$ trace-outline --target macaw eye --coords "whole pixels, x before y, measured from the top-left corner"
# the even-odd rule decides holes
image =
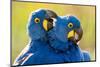
[[[70,22],[68,25],[69,28],[72,28],[73,26],[72,22],[71,24]]]
[[[40,21],[40,19],[39,18],[35,18],[34,21],[35,23],[39,23]]]

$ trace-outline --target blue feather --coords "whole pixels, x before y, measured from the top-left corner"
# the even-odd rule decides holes
[[[23,50],[26,51],[20,55],[15,61],[15,65],[26,65],[43,64],[59,63],[70,62],[75,62],[86,61],[90,61],[90,57],[88,53],[84,52],[82,52],[80,48],[77,44],[72,41],[68,40],[67,36],[70,31],[74,29],[76,29],[80,27],[80,22],[76,17],[72,16],[60,16],[56,17],[56,20],[55,25],[52,29],[47,32],[43,29],[42,24],[42,23],[44,19],[46,14],[45,10],[41,9],[37,11],[32,13],[32,14],[29,21],[28,28],[28,33],[30,37],[30,41],[29,45],[26,46],[27,50]],[[35,23],[34,20],[36,17],[39,18],[40,18],[40,23]],[[69,21],[70,22],[72,22],[74,26],[72,28],[68,28]]]

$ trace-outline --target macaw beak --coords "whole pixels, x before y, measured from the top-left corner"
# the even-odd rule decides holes
[[[43,27],[45,31],[48,31],[52,29],[53,27],[53,23],[51,22],[47,19],[46,18],[43,22]]]
[[[48,21],[45,19],[43,22],[43,27],[45,31],[48,31]]]
[[[53,28],[53,22],[52,18],[56,18],[57,16],[57,15],[54,11],[50,10],[44,10],[46,11],[46,15],[44,16],[46,16],[43,22],[43,27],[45,31],[48,31]]]
[[[71,40],[75,43],[77,43],[81,40],[83,33],[82,27],[79,28],[74,30],[73,30],[69,32],[67,37],[69,41],[70,40]]]

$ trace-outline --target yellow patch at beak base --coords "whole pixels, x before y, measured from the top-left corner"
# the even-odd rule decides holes
[[[46,31],[48,30],[47,26],[48,22],[49,21],[45,20],[43,22],[43,26]]]
[[[73,30],[69,32],[67,36],[67,38],[73,37],[75,34],[74,30]]]

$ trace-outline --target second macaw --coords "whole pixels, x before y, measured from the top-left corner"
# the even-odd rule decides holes
[[[29,19],[28,29],[28,33],[30,37],[31,41],[24,51],[26,52],[22,52],[17,59],[16,59],[14,64],[17,65],[29,65],[46,64],[62,63],[69,62],[75,62],[86,61],[90,61],[90,57],[88,53],[82,51],[78,45],[77,43],[79,42],[82,37],[83,33],[83,32],[80,21],[74,16],[59,16],[54,12],[50,10],[46,10],[42,9],[32,13],[30,18]]]
[[[86,61],[90,61],[90,57],[89,53],[85,51],[85,52],[82,51],[78,45],[78,43],[82,37],[83,33],[83,32],[80,21],[79,20],[77,17],[69,15],[70,16],[61,16],[55,17],[57,18],[52,18],[52,20],[54,19],[54,22],[53,22],[55,25],[53,29],[48,32],[48,36],[50,45],[53,49],[54,48],[55,51],[62,54],[64,58],[63,57],[65,63],[66,62],[77,62]]]

